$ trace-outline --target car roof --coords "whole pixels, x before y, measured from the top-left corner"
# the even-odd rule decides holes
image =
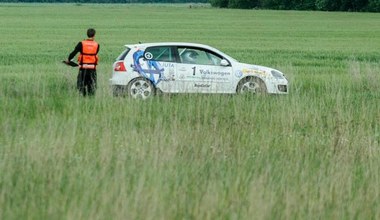
[[[127,44],[124,46],[129,47],[143,47],[160,46],[184,46],[197,47],[201,47],[209,49],[215,49],[207,45],[196,43],[178,42],[148,42],[150,43],[145,43],[131,44]]]
[[[177,46],[196,47],[204,48],[218,53],[230,59],[236,60],[235,59],[226,54],[219,50],[210,46],[203,44],[198,43],[180,42],[150,42],[148,43],[129,44],[124,45],[129,48],[137,48],[144,49],[148,47],[157,46]]]

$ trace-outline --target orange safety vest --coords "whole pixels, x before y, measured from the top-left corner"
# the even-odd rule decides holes
[[[78,57],[79,68],[84,69],[96,69],[96,66],[98,62],[98,58],[97,54],[98,48],[98,43],[91,39],[87,39],[82,41],[82,50],[79,56]]]

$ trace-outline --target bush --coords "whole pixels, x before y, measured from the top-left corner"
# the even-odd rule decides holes
[[[374,12],[380,12],[380,0],[369,0],[368,7],[367,6],[367,11]]]
[[[230,1],[226,0],[210,0],[210,2],[211,6],[216,7],[223,8],[227,8],[228,6],[228,2]]]

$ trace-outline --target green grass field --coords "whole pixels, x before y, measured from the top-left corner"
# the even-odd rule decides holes
[[[213,9],[203,5],[146,5],[0,4],[0,189],[0,219],[264,219],[380,219],[380,14]],[[112,97],[108,83],[113,61],[123,49],[123,44],[140,42],[185,41],[209,44],[244,62],[273,67],[285,72],[291,84],[289,96],[188,95],[159,96],[147,101],[142,101]],[[97,40],[101,46],[97,95],[93,98],[81,98],[75,89],[77,69],[63,66],[60,62],[66,58],[79,40],[85,39],[85,30],[91,26],[97,29]]]

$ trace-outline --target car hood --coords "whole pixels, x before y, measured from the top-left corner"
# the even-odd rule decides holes
[[[280,71],[269,67],[257,65],[242,63],[237,63],[235,70],[236,76],[240,77],[244,75],[253,75],[258,76],[263,79],[273,79],[282,80],[286,79],[285,75]]]
[[[252,64],[240,63],[239,62],[240,69],[246,69],[253,70],[262,71],[269,72],[273,70],[275,69],[269,67],[257,65]]]

